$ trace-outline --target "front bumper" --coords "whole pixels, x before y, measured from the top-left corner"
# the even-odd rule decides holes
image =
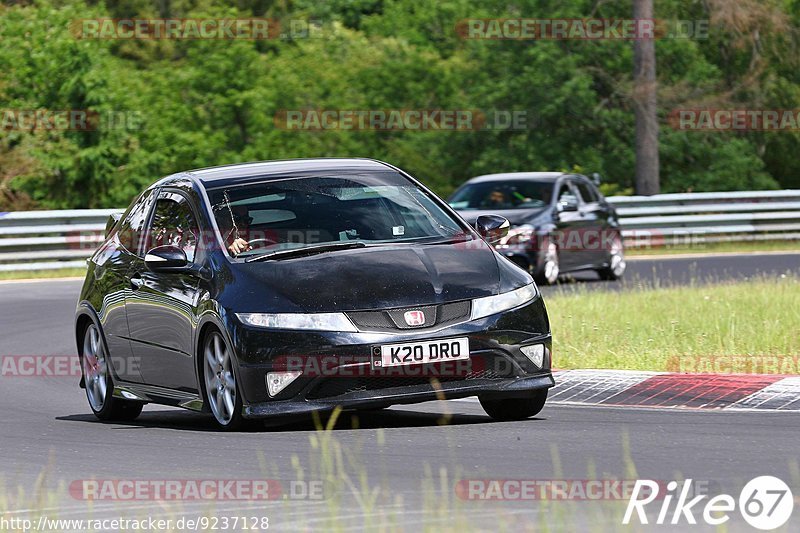
[[[540,297],[526,305],[479,320],[465,322],[437,330],[416,330],[391,333],[383,332],[342,333],[338,332],[302,332],[259,329],[237,323],[232,329],[232,338],[239,362],[239,381],[245,407],[245,416],[252,418],[333,410],[337,406],[356,409],[480,395],[519,397],[554,386],[551,370],[551,337],[544,303]],[[443,369],[430,364],[375,371],[375,348],[382,344],[422,341],[464,337],[469,338],[470,356],[468,366],[456,365]],[[302,366],[303,374],[273,398],[267,392],[267,373],[296,368],[287,366],[286,361],[317,362]],[[520,350],[521,345],[545,344],[545,355],[541,366],[534,365]]]
[[[463,398],[476,395],[498,397],[523,397],[540,390],[553,387],[555,383],[550,371],[532,376],[513,379],[434,383],[430,385],[421,385],[381,389],[370,391],[355,392],[345,395],[327,399],[298,401],[294,400],[272,401],[246,405],[244,413],[245,418],[273,417],[283,415],[298,415],[330,411],[338,407],[349,409],[377,408],[391,405],[417,403],[427,401]]]

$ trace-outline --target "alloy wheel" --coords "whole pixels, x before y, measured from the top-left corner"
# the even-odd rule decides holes
[[[235,416],[237,390],[231,352],[221,335],[217,332],[212,332],[207,338],[204,351],[204,373],[207,397],[212,412],[219,423],[223,426],[229,425]]]
[[[625,262],[623,247],[621,239],[617,237],[613,241],[611,245],[610,256],[610,272],[617,278],[621,277],[624,273],[626,269],[626,260]]]
[[[82,363],[87,397],[92,409],[97,412],[102,410],[106,402],[108,383],[108,365],[103,343],[101,342],[99,330],[93,323],[87,328],[84,339]]]
[[[556,244],[552,242],[548,242],[546,246],[543,269],[543,276],[548,284],[553,284],[557,281],[560,270],[558,256],[558,252]]]

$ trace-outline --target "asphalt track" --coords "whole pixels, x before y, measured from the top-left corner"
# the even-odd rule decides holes
[[[480,501],[467,499],[456,488],[459,479],[602,480],[648,478],[659,480],[692,478],[715,495],[726,491],[737,498],[742,485],[755,476],[773,475],[789,483],[800,497],[800,419],[794,414],[547,406],[537,419],[513,423],[492,423],[475,401],[434,402],[359,414],[356,423],[350,414],[342,415],[331,433],[320,435],[311,419],[228,435],[216,432],[207,416],[151,405],[134,424],[102,424],[92,417],[75,377],[0,377],[0,458],[0,518],[23,517],[36,508],[35,516],[71,519],[217,517],[269,517],[271,530],[363,529],[418,530],[424,525],[432,529],[537,530],[686,530],[688,525],[622,527],[625,501]],[[80,281],[40,281],[0,284],[0,355],[73,355],[72,319]],[[69,488],[76,480],[279,479],[283,487],[302,477],[305,481],[327,479],[322,500],[281,498],[276,501],[155,502],[147,500],[86,502],[70,494]],[[608,291],[655,282],[664,285],[800,273],[800,254],[752,255],[631,261],[625,283],[587,283],[579,284]],[[752,531],[735,511],[728,530]],[[800,512],[797,507],[785,530],[800,530]],[[652,521],[658,512],[657,504],[648,509]],[[691,530],[711,531],[707,526],[691,526]]]

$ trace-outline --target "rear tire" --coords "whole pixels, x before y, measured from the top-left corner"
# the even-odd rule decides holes
[[[612,242],[609,252],[609,257],[608,266],[596,271],[602,280],[609,281],[615,281],[621,279],[626,269],[626,263],[624,255],[624,249],[621,238],[617,235]]]
[[[545,405],[549,391],[546,389],[540,391],[536,391],[532,396],[527,397],[515,398],[495,399],[479,397],[481,405],[487,414],[496,421],[515,421],[527,419],[539,413]]]
[[[113,397],[114,387],[110,369],[110,362],[106,352],[104,339],[96,325],[92,323],[85,329],[81,361],[82,374],[88,402],[93,413],[98,419],[105,421],[130,421],[136,419],[142,411],[144,403],[128,401]]]

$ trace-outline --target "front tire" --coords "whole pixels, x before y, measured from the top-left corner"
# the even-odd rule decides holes
[[[206,336],[203,351],[203,361],[204,391],[206,403],[209,407],[219,428],[233,431],[243,426],[242,405],[242,399],[235,376],[233,352],[219,331],[213,330]]]
[[[88,401],[93,413],[98,419],[106,421],[128,421],[136,419],[142,411],[144,404],[140,402],[132,402],[113,397],[114,388],[110,370],[110,363],[100,331],[95,324],[90,324],[84,333],[84,339],[81,357],[81,365],[84,384]]]
[[[540,264],[533,274],[537,283],[541,285],[552,285],[557,282],[560,270],[558,251],[558,246],[551,240],[549,239],[544,242],[544,256]]]
[[[480,404],[488,415],[495,420],[500,421],[515,421],[527,419],[539,413],[545,405],[549,391],[545,389],[540,391],[536,391],[532,396],[519,398],[492,399],[490,398],[479,397]]]

